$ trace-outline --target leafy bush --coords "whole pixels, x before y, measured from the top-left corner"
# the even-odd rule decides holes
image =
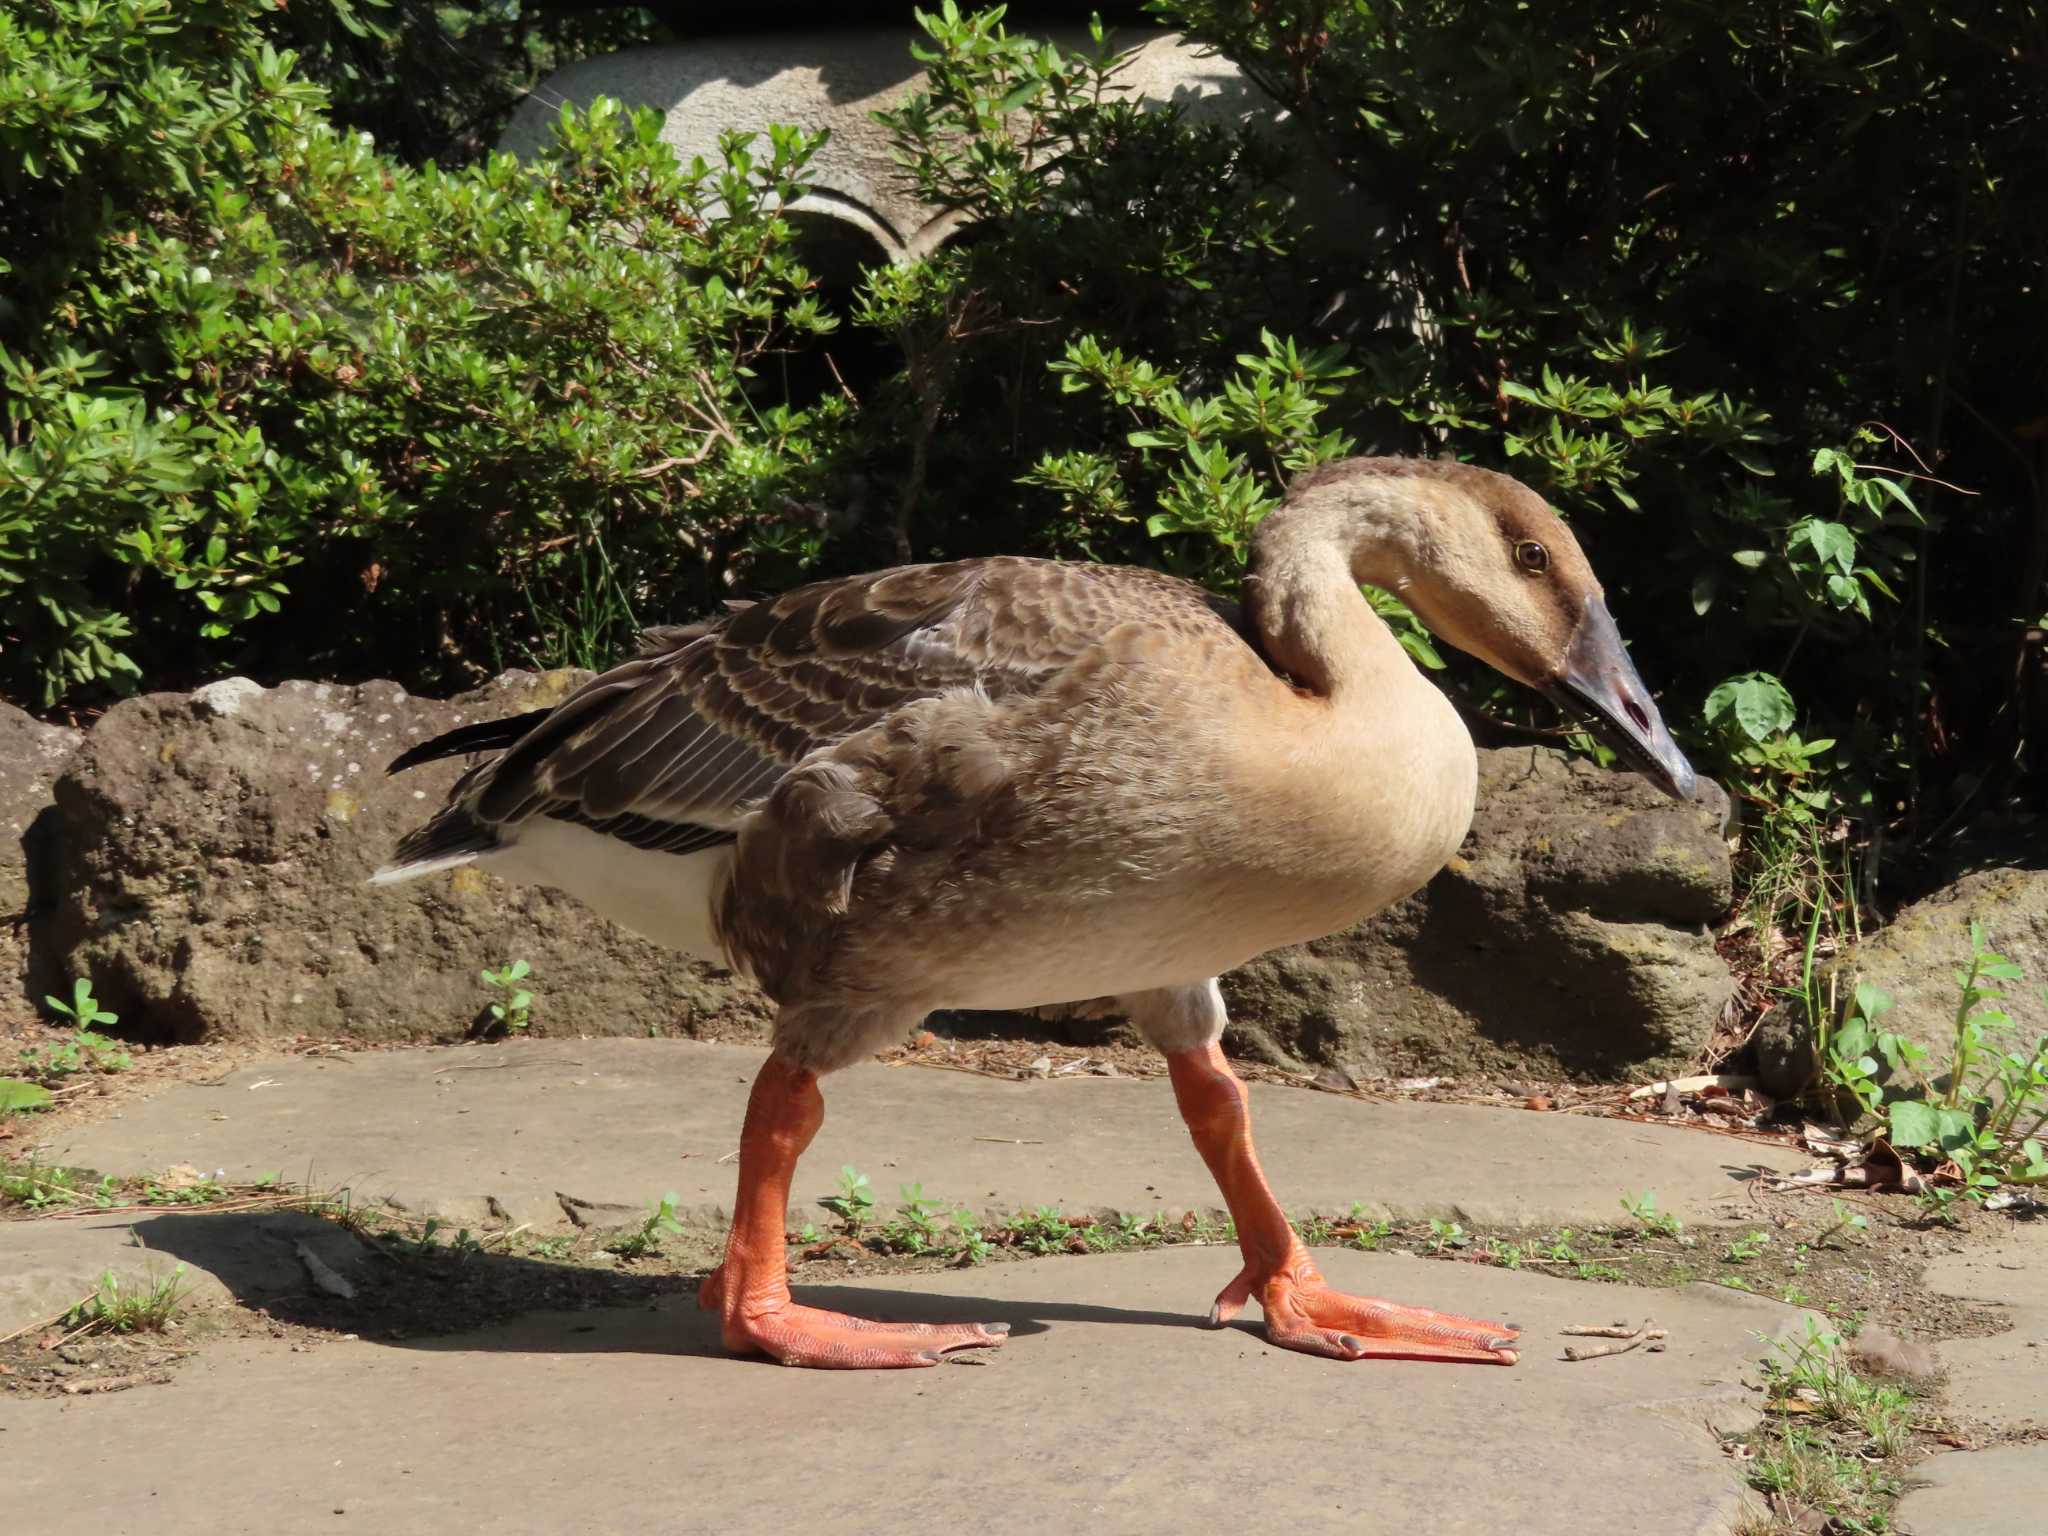
[[[45,0],[36,29],[0,29],[0,114],[9,228],[78,227],[65,210],[96,198],[87,238],[8,249],[31,301],[0,344],[7,413],[0,462],[0,584],[4,584],[5,685],[51,703],[80,686],[134,679],[145,651],[159,679],[270,656],[343,674],[382,669],[415,676],[422,653],[470,670],[521,657],[588,663],[617,651],[646,592],[700,611],[752,560],[782,580],[824,537],[803,500],[845,414],[834,396],[803,412],[749,396],[756,365],[785,339],[829,330],[776,209],[793,195],[818,140],[788,129],[725,138],[720,165],[677,166],[651,115],[630,118],[609,101],[561,118],[556,151],[533,167],[502,156],[461,172],[403,168],[323,121],[321,94],[261,37],[259,0],[172,7],[168,0]],[[310,635],[289,620],[319,614]]]

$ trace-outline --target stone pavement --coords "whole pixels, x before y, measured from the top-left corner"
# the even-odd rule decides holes
[[[2038,1222],[2011,1230],[1998,1244],[1940,1258],[1930,1265],[1925,1280],[1930,1289],[2009,1310],[2013,1328],[1991,1337],[1949,1340],[1937,1348],[1950,1377],[1946,1396],[1952,1411],[2007,1429],[2048,1429],[2048,1227]],[[1952,1452],[1935,1458],[1915,1470],[1929,1485],[1908,1493],[1895,1514],[1901,1536],[2039,1536],[2048,1529],[2048,1444],[2038,1440],[1976,1452]]]
[[[688,1299],[520,1319],[434,1340],[213,1340],[165,1386],[93,1399],[0,1398],[0,1443],[15,1531],[453,1530],[745,1532],[815,1521],[851,1536],[937,1522],[980,1532],[1036,1531],[1085,1522],[1104,1532],[1200,1529],[1677,1536],[1730,1530],[1742,1500],[1739,1471],[1717,1442],[1754,1424],[1756,1397],[1741,1387],[1768,1334],[1798,1326],[1801,1314],[1754,1296],[1700,1286],[1650,1297],[1519,1272],[1344,1251],[1322,1255],[1335,1284],[1523,1324],[1527,1351],[1516,1369],[1318,1361],[1270,1349],[1246,1327],[1212,1335],[1195,1325],[1233,1265],[1229,1251],[1202,1248],[1039,1261],[802,1289],[809,1300],[878,1316],[1012,1321],[1009,1346],[955,1367],[888,1375],[791,1372],[727,1358]],[[566,1225],[568,1195],[586,1221],[628,1222],[651,1194],[675,1189],[687,1214],[721,1220],[741,1110],[759,1050],[664,1041],[556,1040],[273,1061],[164,1091],[44,1147],[51,1159],[130,1174],[186,1163],[241,1179],[273,1171],[475,1227]],[[1520,1110],[1392,1104],[1261,1085],[1252,1094],[1260,1142],[1275,1183],[1295,1210],[1451,1217],[1474,1224],[1604,1224],[1643,1189],[1687,1221],[1739,1217],[1748,1173],[1788,1155],[1699,1132]],[[802,1221],[845,1161],[867,1170],[885,1209],[901,1182],[982,1209],[1213,1209],[1217,1199],[1159,1080],[1085,1078],[1011,1083],[963,1073],[867,1065],[828,1083],[828,1120],[799,1177]],[[306,1291],[305,1245],[344,1272],[360,1254],[345,1231],[289,1211],[229,1217],[174,1213],[0,1224],[0,1334],[74,1301],[104,1267],[132,1279],[183,1260],[199,1297],[260,1301]],[[1955,1410],[2007,1425],[2041,1414],[2038,1345],[2048,1341],[2048,1231],[2016,1229],[2002,1245],[1941,1260],[1931,1282],[2012,1309],[2013,1333],[1943,1345]],[[1898,1514],[1912,1536],[2038,1536],[2043,1444],[1937,1457]],[[1672,1330],[1671,1348],[1568,1366],[1557,1358],[1559,1326],[1648,1311]],[[80,1446],[119,1446],[79,1475]]]
[[[7,1467],[9,1531],[35,1536],[91,1531],[177,1536],[316,1531],[435,1536],[473,1528],[499,1533],[832,1531],[854,1536],[919,1528],[979,1532],[1428,1532],[1430,1536],[1682,1536],[1727,1530],[1741,1495],[1714,1433],[1752,1425],[1756,1398],[1738,1384],[1767,1334],[1799,1314],[1755,1297],[1699,1286],[1655,1298],[1671,1347],[1569,1366],[1557,1358],[1561,1325],[1607,1318],[1616,1294],[1525,1273],[1336,1250],[1321,1257],[1334,1284],[1522,1322],[1530,1348],[1518,1368],[1328,1362],[1272,1349],[1244,1327],[1213,1333],[1196,1324],[1235,1256],[1213,1248],[1052,1259],[798,1291],[802,1299],[886,1317],[1012,1322],[1010,1343],[967,1364],[903,1373],[800,1372],[722,1356],[712,1320],[684,1297],[645,1309],[526,1317],[480,1333],[401,1344],[336,1340],[302,1354],[267,1339],[211,1344],[167,1386],[98,1399],[0,1400],[0,1459]]]
[[[558,1229],[567,1221],[557,1195],[637,1211],[648,1198],[674,1190],[684,1211],[721,1221],[734,1186],[733,1154],[760,1048],[681,1042],[585,1038],[278,1059],[236,1071],[215,1085],[184,1084],[46,1145],[46,1159],[126,1174],[182,1163],[244,1179],[274,1173],[479,1228],[508,1222]],[[1374,1216],[1454,1218],[1473,1225],[1594,1225],[1619,1219],[1621,1197],[1654,1189],[1659,1207],[1692,1222],[1736,1209],[1754,1167],[1803,1167],[1800,1156],[1718,1135],[1552,1113],[1416,1103],[1376,1104],[1304,1090],[1255,1085],[1251,1100],[1260,1155],[1282,1200],[1298,1213],[1344,1214],[1358,1201]],[[826,1122],[799,1171],[794,1221],[826,1219],[815,1198],[832,1192],[842,1163],[865,1170],[885,1206],[903,1182],[920,1181],[930,1197],[979,1209],[1054,1204],[1073,1210],[1217,1210],[1221,1203],[1181,1124],[1166,1080],[1092,1077],[1007,1082],[963,1072],[869,1064],[826,1079]]]

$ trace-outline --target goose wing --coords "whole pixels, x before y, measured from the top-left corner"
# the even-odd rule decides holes
[[[1036,691],[1119,627],[1134,622],[1177,628],[1237,627],[1236,609],[1188,583],[1145,570],[998,558],[902,568],[808,585],[708,623],[647,632],[641,655],[593,679],[551,712],[502,723],[518,734],[458,781],[443,812],[401,842],[397,858],[378,878],[402,878],[470,858],[500,842],[498,832],[539,814],[574,821],[647,848],[686,852],[728,840],[746,808],[808,754],[865,728],[909,702],[971,687],[996,699]],[[392,769],[500,741],[486,726],[420,745],[394,762]]]

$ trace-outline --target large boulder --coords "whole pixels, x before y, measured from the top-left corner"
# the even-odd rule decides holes
[[[581,674],[513,672],[450,702],[417,699],[387,681],[351,686],[290,682],[271,689],[234,677],[187,694],[153,694],[110,709],[58,780],[51,842],[53,907],[39,919],[37,950],[53,984],[62,970],[91,976],[98,995],[140,1039],[316,1037],[378,1041],[456,1038],[477,1023],[490,999],[478,972],[519,958],[530,962],[534,1030],[554,1034],[678,1034],[752,1037],[760,1032],[767,1006],[753,990],[615,928],[557,891],[508,885],[468,868],[376,890],[364,883],[402,834],[437,805],[462,765],[446,761],[388,779],[383,766],[407,745],[462,724],[557,703]]]
[[[35,1015],[34,1001],[27,988],[28,936],[46,883],[39,878],[41,861],[47,856],[53,783],[85,737],[77,730],[45,724],[12,706],[0,702],[0,1029],[24,1023]]]
[[[1708,929],[1726,917],[1733,898],[1727,799],[1709,782],[1692,803],[1674,803],[1637,775],[1606,771],[1548,749],[1482,750],[1475,822],[1460,853],[1423,891],[1350,931],[1262,958],[1225,979],[1225,994],[1255,1043],[1365,1075],[1512,1075],[1612,1080],[1684,1070],[1693,1064],[1735,988]]]
[[[2048,867],[1986,868],[1967,874],[1897,912],[1891,921],[1842,957],[1837,968],[1846,981],[1874,984],[1892,996],[1893,1008],[1881,1016],[1880,1025],[1927,1046],[1937,1063],[1949,1060],[1959,993],[1956,973],[1969,967],[1971,951],[1970,923],[1981,923],[1987,946],[2021,966],[2027,979],[2003,985],[2006,1009],[2016,1021],[2015,1044],[2030,1044],[2048,1032],[2048,1006],[2041,989],[2048,981]],[[1848,985],[1838,988],[1846,1001]]]

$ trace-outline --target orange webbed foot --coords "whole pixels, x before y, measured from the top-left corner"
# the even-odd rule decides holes
[[[723,1313],[722,1336],[727,1348],[737,1353],[760,1353],[789,1366],[830,1369],[905,1369],[935,1366],[959,1350],[1001,1347],[1010,1331],[1010,1324],[930,1324],[881,1322],[797,1304],[784,1295],[753,1298],[734,1306],[727,1306],[721,1270],[707,1278],[699,1294],[700,1306]]]
[[[1331,1288],[1301,1249],[1285,1263],[1262,1275],[1249,1265],[1217,1297],[1209,1318],[1211,1326],[1223,1326],[1255,1295],[1261,1302],[1269,1341],[1281,1347],[1337,1359],[1398,1359],[1512,1365],[1518,1363],[1518,1327],[1343,1293]]]

